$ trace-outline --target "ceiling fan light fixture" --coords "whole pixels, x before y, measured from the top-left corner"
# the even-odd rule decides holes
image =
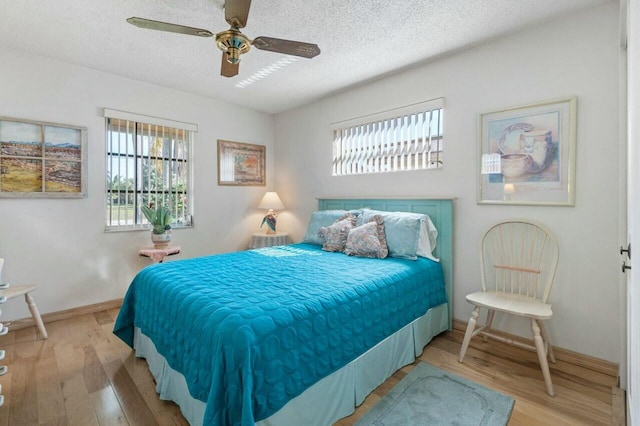
[[[238,31],[233,29],[232,29],[216,34],[216,43],[219,49],[225,53],[227,61],[232,64],[237,64],[240,60],[240,55],[247,53],[250,49],[250,42],[248,38]]]
[[[226,49],[226,58],[229,63],[234,64],[240,62],[240,57],[239,59],[240,54],[238,49],[234,47],[233,47]]]

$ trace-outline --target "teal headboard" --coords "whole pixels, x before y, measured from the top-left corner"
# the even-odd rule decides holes
[[[365,207],[377,210],[388,211],[398,211],[428,214],[438,231],[437,245],[434,253],[435,257],[439,258],[443,268],[444,273],[449,315],[449,329],[452,329],[452,254],[453,236],[452,232],[453,218],[453,199],[410,199],[390,198],[386,199],[328,198],[321,198],[318,204],[318,210],[341,209],[345,210],[360,209]]]

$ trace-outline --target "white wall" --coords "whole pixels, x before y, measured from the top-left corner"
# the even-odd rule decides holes
[[[302,238],[310,214],[316,207],[316,196],[457,196],[454,206],[454,318],[467,321],[471,309],[463,297],[479,287],[478,241],[483,231],[494,222],[511,217],[531,218],[545,223],[559,238],[561,256],[555,287],[551,296],[555,313],[550,326],[550,336],[557,346],[616,362],[620,362],[619,271],[618,239],[620,198],[619,193],[618,96],[618,3],[612,3],[533,28],[461,52],[276,116],[276,187],[289,211],[280,216],[279,226],[290,231],[296,241]],[[478,136],[477,121],[480,113],[567,96],[577,96],[577,174],[575,207],[509,206],[478,205],[476,201]],[[434,98],[445,96],[445,164],[442,170],[358,176],[331,177],[331,123]],[[530,336],[528,323],[515,321],[511,323],[498,322],[497,326],[509,332]]]
[[[148,231],[104,233],[105,149],[105,127],[102,108],[106,107],[199,124],[194,150],[195,200],[194,229],[173,230],[173,242],[182,247],[182,253],[170,259],[175,259],[246,248],[252,231],[257,229],[264,212],[255,209],[270,182],[264,187],[217,187],[217,139],[221,139],[267,145],[267,171],[273,170],[274,121],[272,116],[216,101],[0,47],[0,116],[85,126],[88,130],[88,197],[84,199],[18,199],[0,198],[0,257],[6,258],[3,278],[9,282],[37,284],[39,288],[34,297],[42,313],[46,313],[121,298],[135,273],[150,263],[149,259],[137,258],[138,249],[151,244]],[[11,303],[2,307],[2,320],[29,316],[24,303]]]

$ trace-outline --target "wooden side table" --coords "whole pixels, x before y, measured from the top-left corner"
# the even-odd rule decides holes
[[[181,250],[181,246],[171,246],[162,249],[150,248],[145,248],[138,251],[139,256],[151,258],[155,262],[162,263],[165,257],[174,255],[179,254]]]
[[[284,232],[277,232],[272,234],[268,234],[264,232],[257,232],[252,234],[252,235],[249,247],[251,249],[289,244],[291,240],[288,233]]]

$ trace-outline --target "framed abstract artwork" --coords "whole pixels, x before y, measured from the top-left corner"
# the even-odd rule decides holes
[[[218,185],[224,185],[247,186],[265,186],[266,182],[266,147],[262,145],[258,145],[227,141],[223,140],[218,140]]]
[[[575,161],[576,139],[576,98],[572,97],[523,106],[482,114],[479,121],[479,131],[480,137],[478,162],[479,168],[478,204],[505,204],[571,206],[575,205]]]
[[[0,117],[0,197],[51,198],[84,198],[87,194],[87,166],[86,160],[87,128],[69,125],[28,120]]]

